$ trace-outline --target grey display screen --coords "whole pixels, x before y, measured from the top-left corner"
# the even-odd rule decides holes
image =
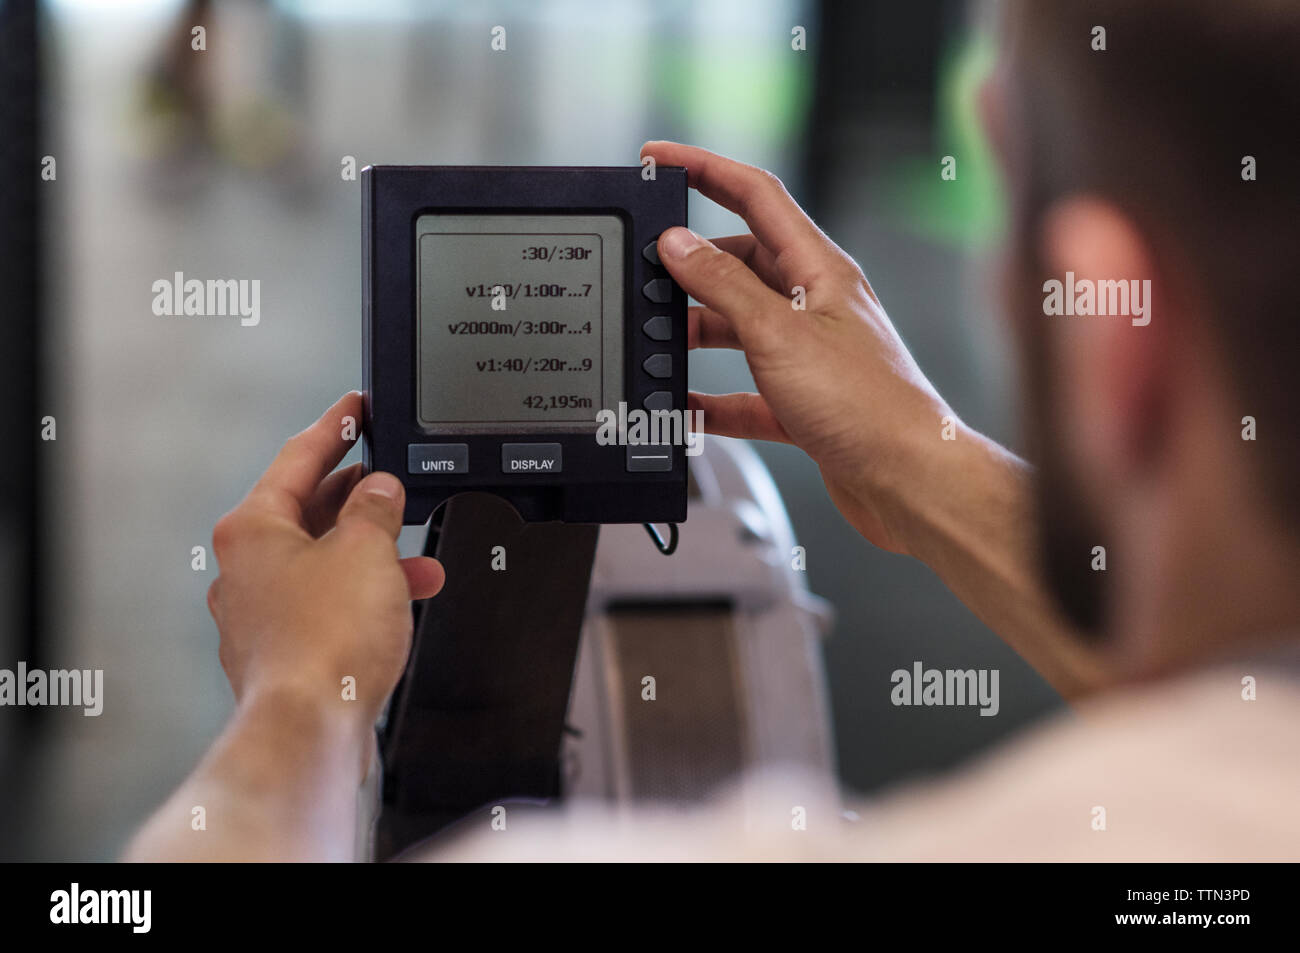
[[[431,432],[569,432],[595,430],[598,410],[616,408],[623,395],[624,272],[624,224],[617,215],[429,213],[416,219],[417,264],[418,414],[420,425]]]

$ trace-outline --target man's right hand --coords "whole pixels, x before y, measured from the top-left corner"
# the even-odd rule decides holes
[[[1041,579],[1032,469],[1012,454],[962,424],[913,362],[858,265],[819,230],[772,174],[691,146],[651,141],[641,151],[660,165],[686,167],[690,186],[743,218],[753,233],[706,241],[684,228],[668,229],[658,240],[660,259],[677,282],[703,305],[690,311],[690,346],[742,349],[760,393],[690,396],[691,408],[703,410],[705,430],[720,435],[794,443],[818,463],[833,502],[856,529],[875,546],[920,558],[974,612],[1067,697],[1077,697],[1109,683],[1115,676],[1096,651],[1066,622]],[[944,441],[945,417],[951,417],[953,439]]]
[[[833,501],[847,518],[870,542],[889,551],[909,551],[902,527],[891,517],[889,483],[904,455],[924,452],[922,441],[938,441],[944,416],[955,416],[914,363],[858,265],[815,226],[773,174],[692,146],[650,141],[641,151],[663,166],[686,166],[690,186],[743,218],[753,233],[706,241],[684,227],[667,230],[657,243],[661,260],[678,284],[703,305],[690,309],[690,347],[742,349],[760,394],[690,395],[691,408],[703,410],[706,431],[725,436],[789,442],[801,447],[819,466]]]

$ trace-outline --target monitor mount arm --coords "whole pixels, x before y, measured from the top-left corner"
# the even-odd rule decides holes
[[[382,804],[376,833],[375,860],[386,860],[481,810],[487,824],[493,807],[507,800],[549,800],[561,795],[561,756],[566,717],[599,529],[598,524],[524,523],[509,504],[490,494],[470,493],[455,497],[434,515],[423,550],[453,569],[438,597],[416,605],[412,655],[380,733]]]

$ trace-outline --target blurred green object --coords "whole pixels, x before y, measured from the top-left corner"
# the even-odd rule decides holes
[[[708,126],[720,141],[729,138],[726,132],[738,132],[765,140],[780,141],[800,129],[811,97],[813,62],[812,57],[798,58],[779,47],[766,57],[756,57],[751,46],[739,44],[731,51],[711,44],[707,52],[690,49],[677,53],[659,70],[660,86],[656,91],[665,105],[688,122]]]
[[[992,68],[995,52],[990,39],[980,35],[969,35],[956,42],[942,58],[939,68],[936,141],[935,155],[902,159],[886,175],[887,212],[896,219],[899,227],[937,241],[963,245],[984,245],[996,241],[1002,233],[1005,219],[1004,200],[991,150],[982,130],[977,109],[977,92]],[[943,161],[948,155],[956,160],[955,178],[947,181],[942,177]]]

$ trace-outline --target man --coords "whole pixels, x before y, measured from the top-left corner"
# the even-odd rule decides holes
[[[692,147],[653,141],[643,150],[660,164],[686,166],[692,188],[743,217],[753,234],[707,241],[680,227],[660,237],[659,255],[678,283],[702,304],[691,311],[691,346],[743,349],[760,393],[691,397],[714,434],[796,443],[817,462],[840,512],[874,545],[921,560],[1078,707],[1079,716],[1049,725],[953,779],[857,807],[857,822],[843,821],[837,795],[793,778],[761,779],[702,812],[614,817],[586,807],[471,835],[437,856],[457,858],[731,858],[1294,859],[1300,856],[1300,738],[1300,516],[1294,503],[1300,472],[1292,268],[1300,255],[1297,141],[1289,127],[1300,100],[1300,7],[1280,0],[1038,3],[1012,0],[1001,14],[1004,49],[981,106],[1010,190],[1012,234],[1004,282],[1014,335],[1024,356],[1024,406],[1037,470],[963,425],[908,355],[861,270],[812,223],[772,175]],[[435,592],[443,572],[431,559],[397,560],[402,487],[388,474],[329,473],[346,451],[339,420],[361,410],[354,393],[287,445],[262,480],[213,535],[222,574],[209,593],[225,667],[239,702],[235,717],[200,767],[134,840],[129,858],[349,858],[356,796],[376,717],[402,670],[412,628],[406,600]],[[191,832],[188,812],[205,805],[209,831]],[[341,702],[338,685],[355,676],[358,702]],[[806,311],[790,307],[793,287],[806,288]]]

